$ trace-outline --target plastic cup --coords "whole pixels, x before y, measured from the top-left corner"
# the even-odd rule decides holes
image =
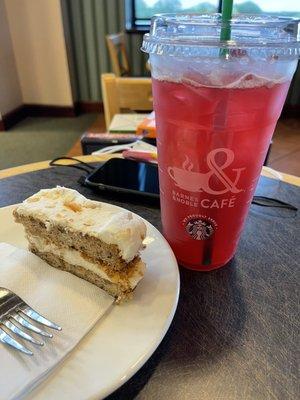
[[[164,235],[170,244],[180,264],[191,269],[206,271],[223,266],[234,256],[242,230],[276,123],[281,112],[291,80],[295,71],[300,50],[298,32],[299,20],[261,16],[238,16],[230,21],[231,41],[220,41],[222,24],[220,15],[187,15],[163,14],[153,17],[150,33],[145,35],[142,50],[149,53],[153,86],[154,107],[156,120],[162,224]]]

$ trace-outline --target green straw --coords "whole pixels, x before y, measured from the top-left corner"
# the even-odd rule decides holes
[[[231,39],[231,30],[230,23],[232,16],[233,4],[233,0],[223,0],[222,3],[222,26],[221,30],[220,39],[222,41],[227,41]],[[228,54],[230,54],[229,53],[228,49],[223,49],[220,51],[220,55],[224,56]]]

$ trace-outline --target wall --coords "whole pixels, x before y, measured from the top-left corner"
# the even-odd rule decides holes
[[[15,58],[13,53],[13,49],[4,1],[5,0],[0,0],[0,119],[3,119],[1,117],[22,104],[22,97],[16,66]]]
[[[24,103],[29,104],[52,105],[69,106],[73,104],[72,92],[71,87],[63,28],[60,0],[5,0],[6,7],[19,78]]]
[[[65,27],[67,31],[66,37],[68,42],[67,45],[70,50],[71,60],[74,67],[74,84],[76,96],[76,100],[87,102],[92,102],[101,100],[101,96],[100,77],[101,73],[111,71],[110,63],[105,39],[105,35],[109,33],[114,33],[125,30],[124,5],[124,0],[62,0]],[[146,74],[145,67],[147,56],[140,51],[142,35],[134,34],[127,34],[127,46],[131,70],[133,75],[140,76]]]

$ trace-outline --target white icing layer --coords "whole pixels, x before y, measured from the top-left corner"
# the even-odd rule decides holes
[[[89,200],[75,190],[62,187],[58,187],[53,189],[46,189],[42,190],[25,200],[16,210],[18,214],[25,216],[31,216],[40,220],[46,225],[47,229],[55,225],[61,226],[68,231],[74,231],[81,232],[97,238],[108,244],[113,244],[117,245],[120,251],[120,256],[128,263],[134,258],[143,246],[142,242],[146,235],[146,226],[142,219],[134,215],[128,211],[117,210],[112,206],[108,204]]]
[[[98,264],[93,263],[87,260],[77,251],[69,248],[61,248],[52,243],[48,243],[44,240],[38,237],[31,236],[29,239],[31,244],[32,244],[36,247],[38,251],[51,253],[57,256],[66,262],[73,265],[82,267],[94,273],[100,277],[109,281],[113,283],[117,283],[128,284],[130,289],[134,289],[143,276],[145,271],[145,265],[142,261],[138,265],[135,272],[127,279],[128,283],[121,279],[117,271],[113,276],[109,276],[104,270],[100,268]]]

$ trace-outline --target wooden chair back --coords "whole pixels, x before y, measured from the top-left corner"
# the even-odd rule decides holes
[[[101,74],[101,83],[103,100],[106,128],[108,129],[111,121],[114,115],[123,111],[124,109],[132,111],[149,111],[153,110],[152,86],[150,78],[117,77],[113,73]]]
[[[127,54],[125,43],[125,37],[124,33],[118,33],[106,35],[106,40],[109,52],[113,73],[117,76],[126,76],[130,75],[130,69]]]

